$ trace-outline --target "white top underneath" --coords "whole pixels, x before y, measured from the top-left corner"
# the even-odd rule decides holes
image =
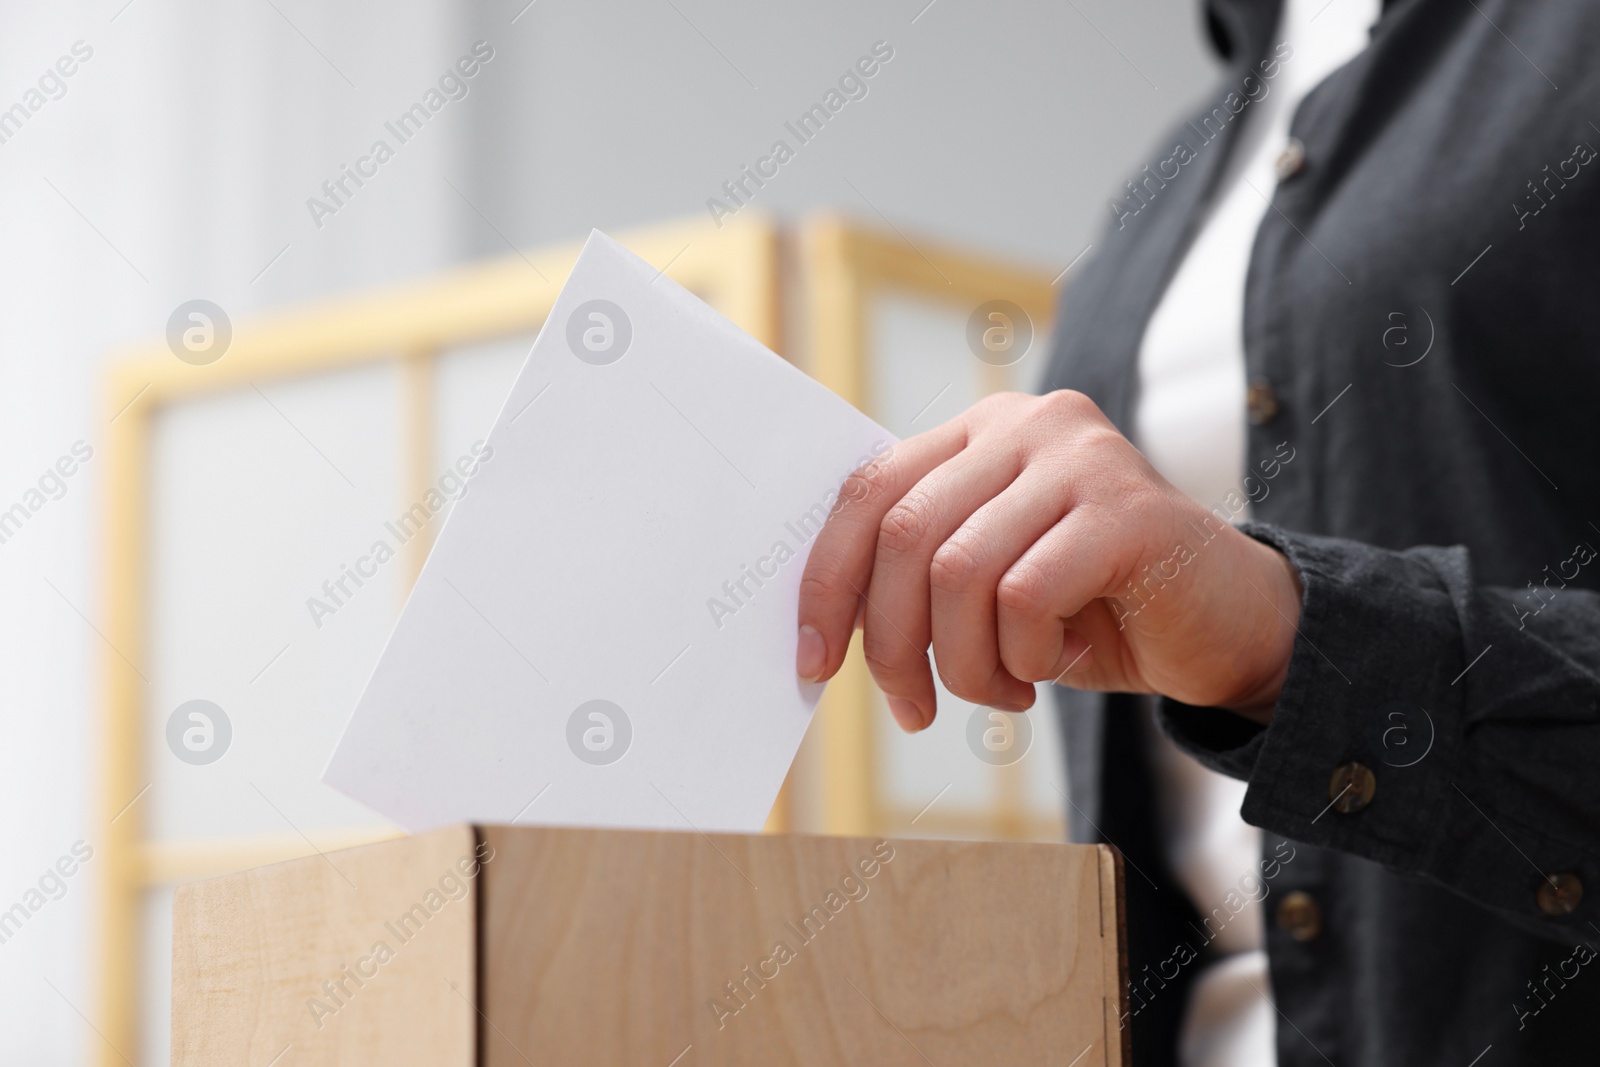
[[[1249,102],[1231,121],[1244,123],[1200,228],[1147,326],[1138,357],[1139,397],[1133,417],[1134,440],[1161,475],[1204,506],[1220,504],[1231,491],[1245,498],[1246,377],[1242,327],[1246,276],[1253,242],[1278,180],[1274,164],[1286,145],[1293,112],[1307,92],[1364,48],[1380,10],[1380,0],[1287,0],[1270,54],[1284,56],[1271,80],[1257,74],[1234,89]],[[1229,916],[1212,944],[1225,957],[1207,967],[1196,979],[1181,1031],[1179,1062],[1185,1067],[1272,1067],[1275,1063],[1276,1016],[1264,948],[1263,904],[1251,904],[1232,916],[1223,901],[1239,899],[1241,877],[1260,879],[1261,833],[1239,817],[1246,784],[1205,769],[1156,731],[1150,731],[1158,817],[1169,865],[1201,916]],[[1197,180],[1184,167],[1172,181]],[[1190,140],[1199,153],[1220,149]],[[1274,54],[1282,41],[1293,49]]]

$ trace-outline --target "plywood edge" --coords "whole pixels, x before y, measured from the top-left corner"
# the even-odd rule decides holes
[[[978,824],[962,824],[973,836],[949,837],[900,836],[894,833],[839,833],[820,831],[786,831],[774,834],[767,830],[742,832],[721,830],[702,831],[688,826],[681,829],[650,829],[565,825],[482,823],[471,827],[480,840],[487,840],[495,847],[518,836],[556,833],[579,836],[596,834],[608,837],[631,835],[643,839],[664,835],[676,838],[734,842],[749,839],[789,839],[800,842],[888,843],[898,849],[904,847],[913,853],[942,854],[952,850],[979,849],[998,849],[1006,853],[1044,855],[1078,852],[1092,848],[1098,853],[1104,846],[1081,845],[1051,840],[997,840],[977,836]]]
[[[385,826],[313,829],[304,836],[290,833],[175,840],[148,841],[134,849],[138,859],[133,873],[142,885],[153,885],[198,882],[297,859],[314,858],[318,852],[327,853],[394,840],[405,835],[399,828]]]
[[[1120,852],[1104,843],[1096,846],[1099,856],[1101,899],[1102,938],[1105,949],[1105,972],[1103,987],[1108,991],[1105,999],[1106,1061],[1108,1067],[1123,1067],[1131,1062],[1131,1032],[1122,1022],[1126,1012],[1127,984],[1127,939],[1125,905],[1123,889],[1124,863]]]
[[[181,886],[179,890],[196,890],[234,879],[282,878],[288,880],[298,880],[301,869],[310,869],[313,865],[324,864],[331,858],[368,862],[370,857],[382,857],[398,864],[404,864],[407,853],[418,854],[428,852],[436,842],[453,840],[469,849],[475,843],[474,828],[466,824],[456,824],[414,834],[407,834],[394,828],[376,827],[371,830],[376,840],[358,841],[343,841],[347,834],[351,839],[364,832],[364,828],[349,830],[338,828],[324,835],[311,830],[311,844],[301,838],[306,853],[276,860],[246,869],[194,880]],[[320,837],[324,840],[321,848],[315,843]]]

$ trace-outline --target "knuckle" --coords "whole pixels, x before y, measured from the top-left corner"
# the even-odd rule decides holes
[[[800,593],[802,600],[813,600],[828,601],[841,598],[847,594],[854,595],[854,591],[848,586],[841,571],[832,562],[812,560],[803,573],[800,584]]]
[[[1123,439],[1093,400],[1081,393],[1070,390],[1057,390],[1036,399],[1028,418],[1033,425],[1049,433],[1052,440],[1060,441],[1064,432],[1070,436],[1074,450],[1098,446]]]
[[[913,491],[891,507],[880,524],[879,537],[880,548],[885,552],[898,554],[913,551],[928,537],[932,525],[931,514],[932,508],[921,495]]]
[[[1130,470],[1133,450],[1124,436],[1108,424],[1095,422],[1083,425],[1079,431],[1075,445],[1081,449],[1091,449],[1107,457],[1107,462],[1115,464],[1119,469]]]
[[[980,573],[982,566],[982,560],[965,541],[959,538],[948,539],[935,553],[930,564],[929,580],[932,587],[943,591],[956,592],[968,589]]]
[[[837,508],[861,505],[869,505],[879,500],[887,493],[895,479],[896,460],[894,452],[891,448],[851,474],[840,487]]]
[[[902,644],[897,647],[887,640],[874,636],[870,626],[863,638],[863,655],[874,678],[882,685],[890,687],[909,675],[912,665],[909,647]]]
[[[1041,405],[1054,415],[1083,419],[1100,415],[1100,410],[1093,400],[1083,393],[1068,389],[1059,389],[1046,394],[1040,398]]]
[[[1048,612],[1048,591],[1042,576],[1030,568],[1016,568],[1006,574],[1001,580],[996,591],[997,606],[1002,610],[1026,617],[1042,616]]]

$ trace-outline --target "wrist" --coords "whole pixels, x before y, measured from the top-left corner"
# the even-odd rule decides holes
[[[1240,537],[1248,542],[1251,563],[1242,570],[1248,580],[1248,612],[1255,622],[1251,629],[1254,636],[1249,642],[1251,655],[1245,656],[1244,682],[1238,697],[1220,706],[1262,726],[1270,722],[1286,680],[1297,634],[1304,593],[1298,571],[1285,555],[1269,545],[1241,533]]]

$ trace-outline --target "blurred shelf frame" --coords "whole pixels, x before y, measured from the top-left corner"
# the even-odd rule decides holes
[[[1056,294],[1052,280],[1039,271],[968,252],[863,227],[838,217],[819,217],[804,224],[799,235],[801,274],[806,286],[811,375],[870,415],[879,407],[871,393],[870,321],[873,302],[893,294],[967,310],[998,297],[1013,301],[1033,319],[1037,338],[1045,335],[1055,315]],[[887,804],[878,774],[876,692],[858,642],[853,642],[844,665],[830,686],[821,709],[824,764],[817,776],[822,790],[822,830],[835,834],[905,833],[917,814]],[[996,768],[998,803],[982,812],[942,812],[929,818],[923,832],[959,836],[989,835],[1010,840],[1038,839],[1064,824],[1043,821],[1025,811],[1021,777],[1015,767]],[[982,393],[1009,389],[1011,381],[1004,368],[985,364]]]
[[[450,350],[540,328],[582,246],[574,242],[451,270],[433,278],[311,304],[236,326],[226,357],[208,366],[177,361],[161,339],[117,355],[107,374],[104,404],[109,421],[102,557],[103,605],[107,642],[103,660],[101,810],[106,823],[95,947],[96,1021],[102,1036],[96,1062],[111,1067],[139,1059],[140,898],[150,889],[393,837],[399,831],[370,827],[199,840],[146,839],[138,800],[154,781],[144,767],[145,682],[131,664],[146,662],[145,626],[148,610],[150,438],[154,417],[165,407],[258,382],[323,375],[382,362],[401,367],[407,486],[419,497],[433,482],[435,360]],[[796,361],[837,393],[870,413],[868,324],[872,300],[894,292],[965,308],[1002,296],[1025,309],[1042,337],[1055,309],[1052,282],[1043,273],[970,253],[908,240],[829,215],[806,220],[791,230],[751,211],[718,227],[705,222],[677,223],[620,234],[622,243],[711,304],[764,344],[785,355],[803,348],[811,357]],[[880,834],[910,815],[884,799],[876,761],[873,689],[858,644],[819,708],[822,767],[797,763],[766,828],[778,832],[794,825],[795,786],[815,800],[817,828],[835,834]],[[942,812],[923,826],[931,832],[1018,840],[1048,836],[1059,826],[1026,811],[1019,777],[1002,768],[993,809]],[[408,581],[416,577],[431,545],[431,534],[406,544]],[[987,367],[986,391],[1007,387],[1003,371]]]

